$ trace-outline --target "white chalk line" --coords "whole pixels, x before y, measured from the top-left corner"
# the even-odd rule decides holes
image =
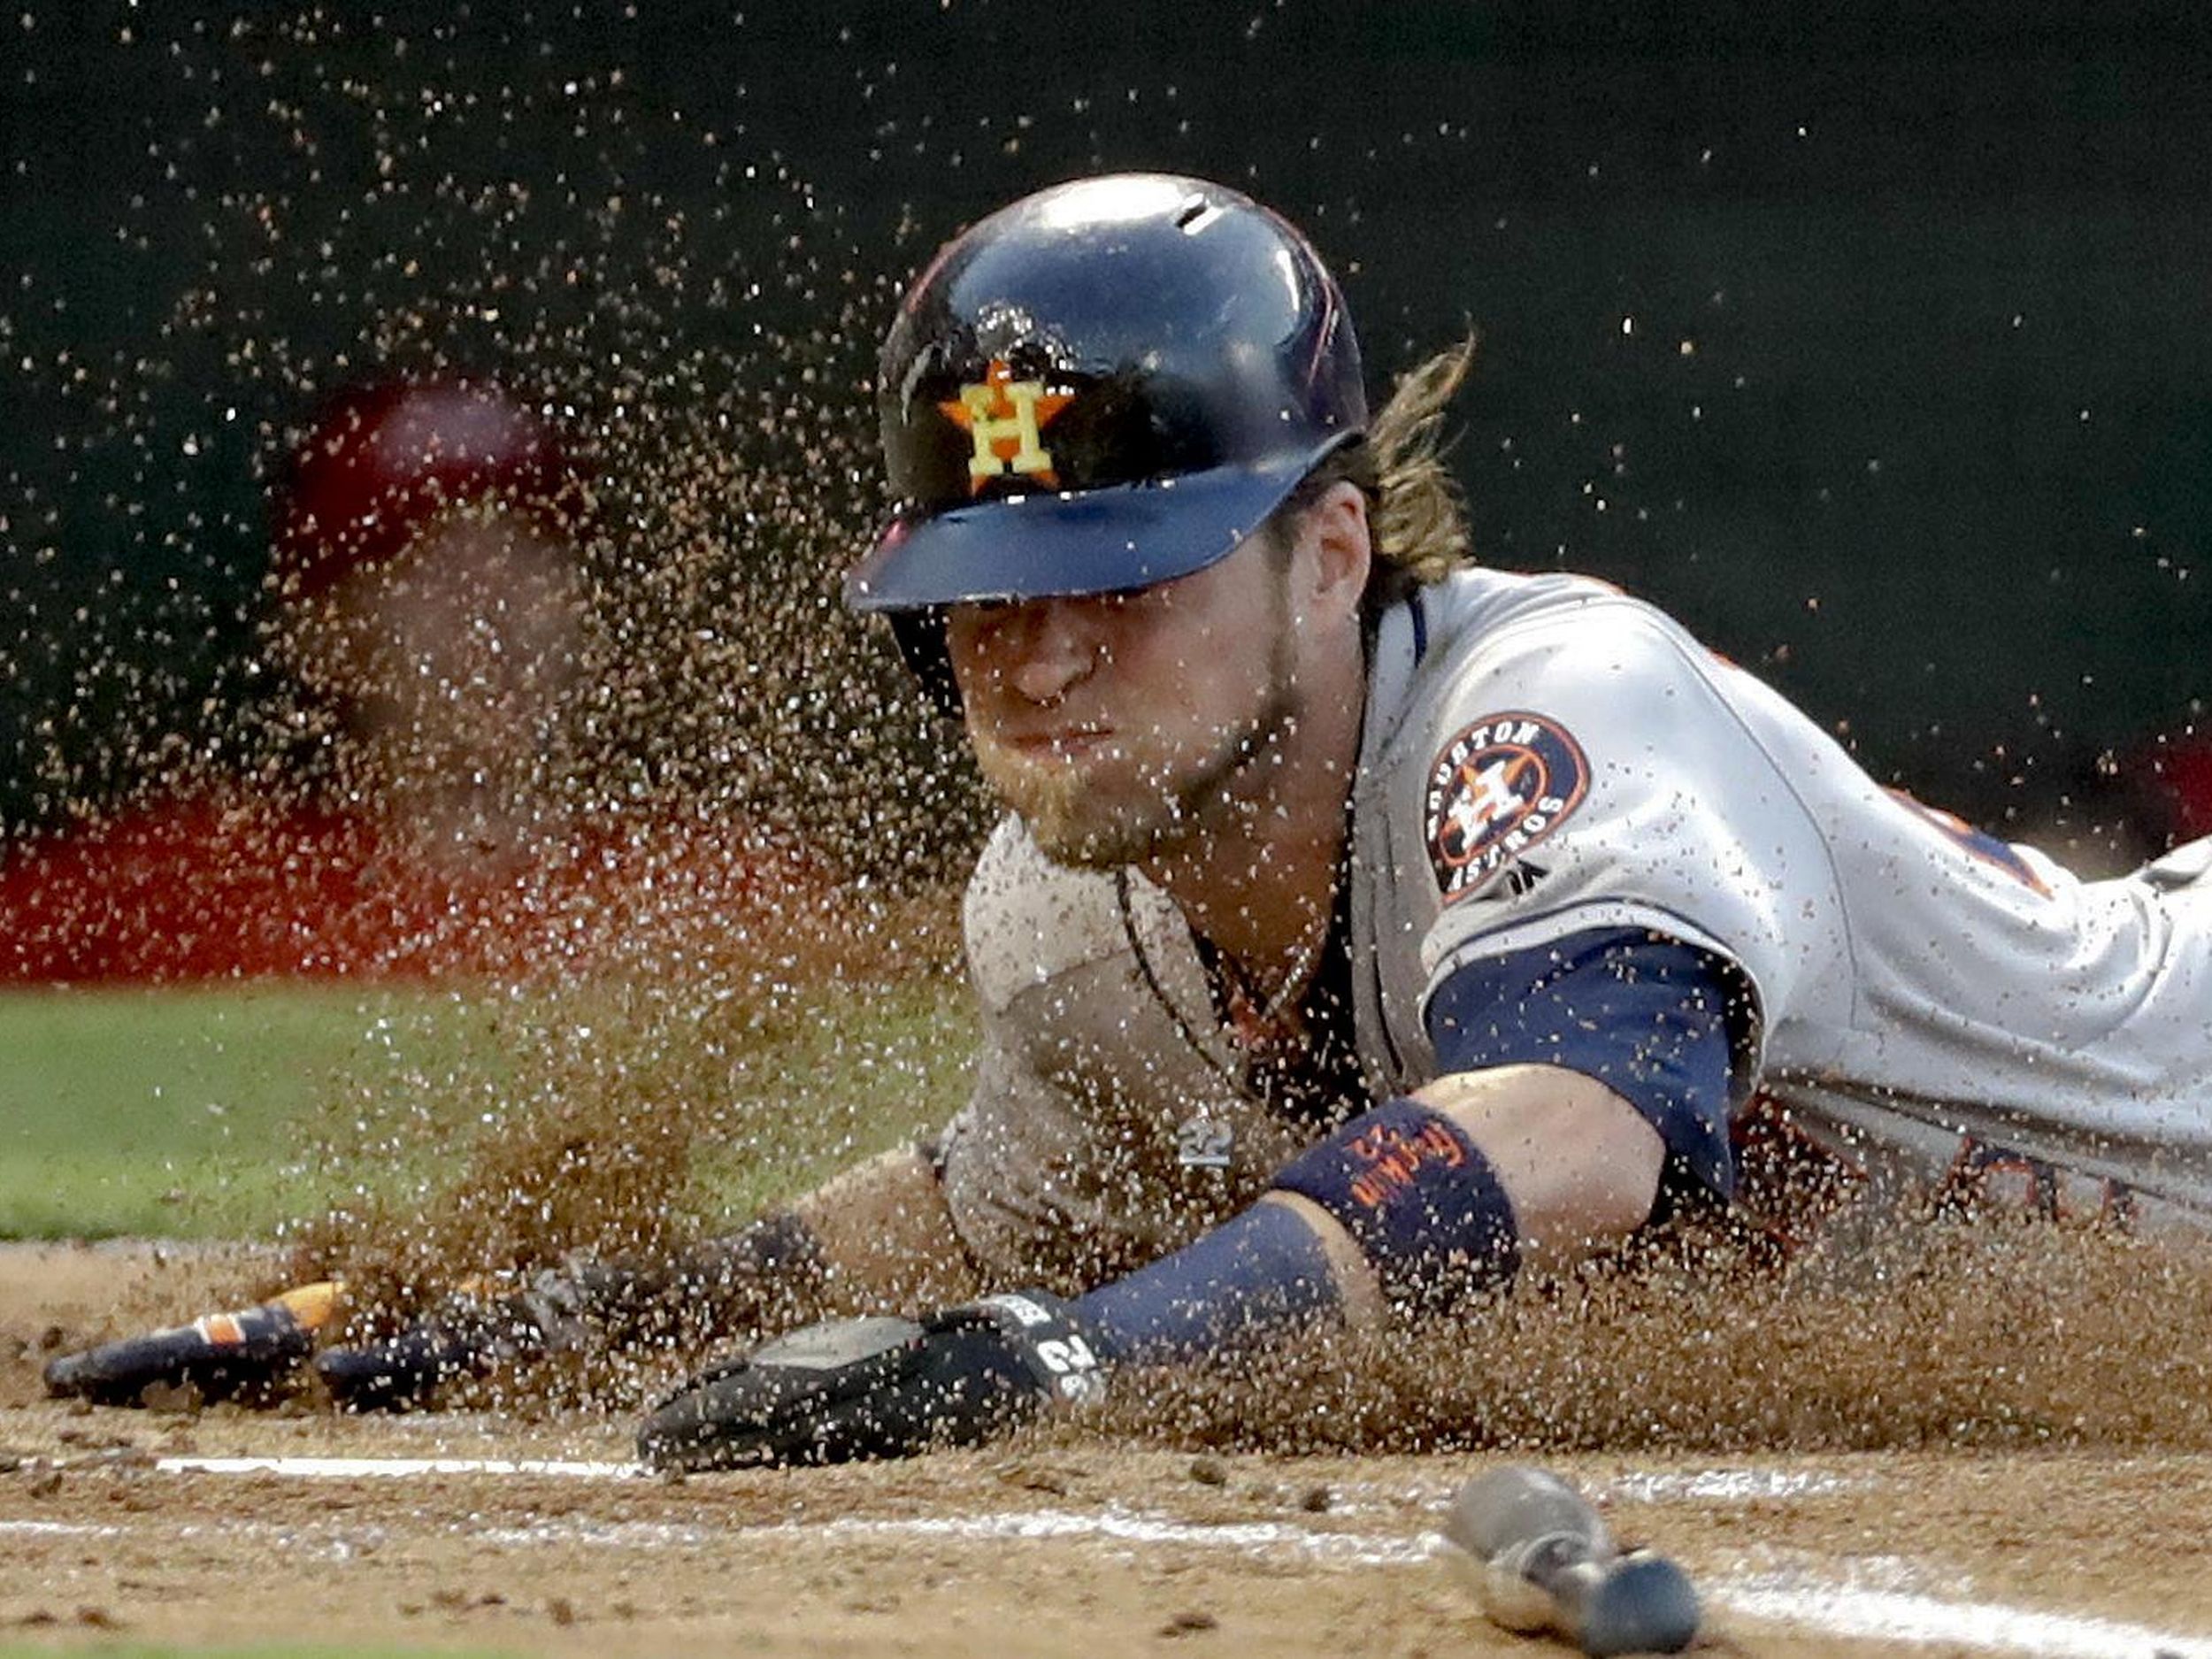
[[[122,1535],[123,1528],[111,1525],[96,1525],[83,1524],[7,1519],[0,1519],[0,1536],[11,1535],[34,1537],[115,1537]]]
[[[219,1457],[172,1456],[157,1459],[154,1467],[165,1473],[260,1474],[303,1479],[367,1479],[434,1476],[540,1476],[567,1479],[628,1479],[651,1477],[652,1471],[631,1462],[447,1457],[349,1457],[301,1455]],[[1636,1472],[1594,1483],[1592,1489],[1598,1496],[1647,1502],[1687,1500],[1728,1502],[1822,1495],[1864,1485],[1829,1472],[1724,1468],[1704,1471]],[[1451,1484],[1426,1483],[1410,1491],[1410,1495],[1442,1502],[1455,1487]]]
[[[1943,1599],[1865,1578],[1881,1564],[1866,1563],[1856,1582],[1824,1576],[1823,1568],[1757,1571],[1701,1583],[1707,1603],[1741,1620],[1813,1630],[1836,1637],[2038,1655],[2039,1659],[2212,1659],[2212,1640],[2112,1619],[2034,1609],[1993,1601]],[[857,1517],[716,1529],[546,1520],[525,1528],[472,1528],[472,1534],[495,1545],[597,1544],[603,1547],[649,1548],[745,1536],[906,1537],[970,1540],[1096,1540],[1125,1545],[1225,1548],[1258,1555],[1295,1555],[1346,1566],[1405,1566],[1426,1560],[1449,1548],[1433,1532],[1403,1537],[1310,1529],[1286,1523],[1185,1523],[1109,1506],[1099,1511],[1046,1509],[960,1517]],[[641,1465],[617,1462],[474,1458],[278,1457],[161,1457],[153,1466],[161,1472],[332,1479],[486,1475],[623,1480],[649,1477]],[[1829,1475],[1753,1469],[1621,1476],[1599,1489],[1640,1500],[1681,1498],[1726,1501],[1818,1494],[1854,1484]],[[0,1519],[0,1536],[118,1536],[116,1525]]]
[[[2212,1659],[2212,1640],[2110,1619],[2037,1610],[1997,1602],[1947,1601],[1914,1593],[1853,1585],[1808,1581],[1796,1576],[1762,1575],[1700,1586],[1708,1600],[1749,1621],[1811,1629],[1837,1637],[2035,1655],[2050,1659]]]
[[[1782,1499],[1824,1495],[1870,1485],[1867,1480],[1848,1479],[1831,1472],[1738,1468],[1688,1471],[1654,1471],[1632,1473],[1593,1483],[1589,1489],[1600,1497],[1648,1502],[1691,1501],[1742,1502],[1755,1499]]]
[[[875,1518],[842,1517],[820,1523],[781,1523],[761,1532],[839,1536],[895,1536],[1004,1540],[1100,1539],[1120,1543],[1225,1548],[1255,1555],[1295,1554],[1348,1565],[1373,1566],[1406,1565],[1427,1559],[1448,1547],[1440,1536],[1426,1533],[1409,1538],[1315,1530],[1283,1523],[1181,1523],[1110,1506],[1099,1512],[1047,1510],[953,1517]]]
[[[165,1456],[154,1461],[157,1472],[243,1476],[259,1474],[291,1479],[413,1479],[431,1476],[537,1477],[611,1480],[651,1478],[652,1471],[634,1462],[441,1457],[238,1456],[234,1457]]]
[[[1409,1538],[1314,1530],[1286,1523],[1184,1523],[1110,1505],[1099,1512],[1046,1509],[959,1517],[839,1517],[819,1522],[783,1521],[760,1525],[693,1525],[649,1522],[609,1523],[564,1517],[546,1517],[526,1526],[495,1527],[472,1522],[447,1528],[496,1548],[581,1544],[640,1549],[729,1543],[742,1539],[908,1538],[963,1540],[1102,1540],[1122,1545],[1224,1549],[1260,1556],[1295,1555],[1349,1566],[1407,1566],[1446,1548],[1440,1536],[1423,1534]],[[385,1544],[390,1534],[382,1527],[287,1525],[242,1519],[212,1525],[159,1524],[166,1535],[180,1537],[224,1532],[271,1538],[320,1555],[342,1555],[365,1542]],[[116,1525],[0,1519],[0,1536],[120,1536],[123,1529]]]

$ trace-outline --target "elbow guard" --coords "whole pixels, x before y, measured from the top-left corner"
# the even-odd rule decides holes
[[[1411,1099],[1401,1096],[1384,1102],[1290,1162],[1276,1175],[1273,1188],[1315,1202],[1344,1227],[1373,1269],[1384,1295],[1395,1307],[1423,1315],[1447,1311],[1468,1295],[1508,1283],[1519,1267],[1518,1232],[1509,1201],[1492,1166],[1457,1124]]]

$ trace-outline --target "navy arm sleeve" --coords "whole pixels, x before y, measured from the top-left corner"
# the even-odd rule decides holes
[[[1512,1064],[1541,1064],[1570,1070],[1600,1081],[1632,1104],[1659,1133],[1671,1163],[1698,1184],[1725,1198],[1733,1193],[1734,1173],[1728,1137],[1733,1061],[1740,1047],[1735,1027],[1748,1023],[1747,993],[1733,967],[1708,952],[1642,930],[1601,929],[1570,935],[1545,946],[1468,962],[1453,972],[1431,996],[1425,1020],[1441,1075]]]

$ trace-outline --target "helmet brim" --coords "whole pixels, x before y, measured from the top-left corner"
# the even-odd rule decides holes
[[[1071,493],[1045,491],[980,502],[916,520],[895,519],[847,576],[844,596],[852,609],[864,612],[918,611],[967,603],[1064,597],[1136,589],[1193,574],[1225,557],[1267,520],[1319,461],[1357,434],[1345,432],[1302,455]]]

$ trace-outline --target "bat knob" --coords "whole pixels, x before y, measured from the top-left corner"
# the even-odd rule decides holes
[[[1694,1638],[1701,1620],[1697,1596],[1685,1572],[1671,1560],[1654,1555],[1630,1555],[1611,1563],[1581,1609],[1577,1645],[1594,1659],[1631,1653],[1677,1653],[1687,1647]]]

